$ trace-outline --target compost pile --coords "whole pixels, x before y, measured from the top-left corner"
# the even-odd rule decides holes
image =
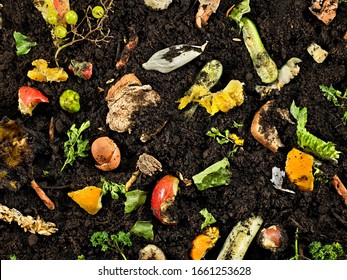
[[[300,70],[285,86],[262,96],[255,90],[258,85],[265,85],[257,74],[239,28],[226,14],[231,6],[240,2],[223,0],[204,26],[196,27],[196,17],[200,1],[190,0],[174,0],[165,10],[153,10],[141,0],[115,0],[103,21],[102,32],[95,35],[100,41],[81,40],[63,49],[56,55],[57,48],[51,33],[51,29],[31,0],[15,1],[2,0],[1,5],[0,87],[1,91],[0,107],[1,123],[0,202],[3,208],[16,209],[22,214],[21,218],[8,216],[0,221],[1,259],[15,258],[20,259],[123,259],[118,250],[104,250],[92,244],[91,238],[95,232],[106,232],[110,235],[130,232],[131,246],[123,245],[123,254],[128,259],[138,259],[140,250],[148,244],[154,244],[163,251],[167,259],[182,260],[190,259],[194,239],[203,232],[202,225],[205,219],[200,212],[205,208],[216,220],[211,225],[220,231],[213,248],[204,253],[204,259],[216,259],[227,236],[236,224],[254,215],[263,218],[261,228],[277,225],[285,230],[287,237],[286,246],[281,250],[265,250],[254,238],[243,259],[291,259],[295,254],[295,233],[298,238],[298,255],[310,258],[309,245],[316,240],[324,244],[340,243],[347,251],[347,210],[345,201],[334,186],[333,179],[336,174],[341,182],[347,184],[347,124],[343,118],[347,103],[344,93],[347,88],[347,28],[347,3],[340,1],[335,16],[327,25],[310,11],[311,1],[282,0],[249,2],[252,10],[245,15],[255,23],[265,48],[279,69],[291,58],[300,58]],[[210,91],[215,92],[222,91],[232,79],[242,82],[244,101],[226,112],[221,111],[211,114],[202,106],[195,106],[195,112],[190,111],[194,103],[181,110],[178,102],[192,86],[202,68],[212,60],[218,60],[223,66],[222,75]],[[121,154],[120,165],[110,172],[99,169],[90,151],[62,169],[67,157],[64,151],[64,143],[69,139],[67,133],[74,123],[77,129],[89,121],[91,125],[81,133],[81,138],[91,144],[99,137],[107,136],[115,142]],[[134,111],[125,117],[132,125],[110,130],[108,90],[127,74],[133,74],[138,80],[133,86],[154,94],[148,102],[136,96],[129,99],[138,101]],[[92,186],[100,187],[106,181],[124,185],[132,178],[128,192],[135,190],[146,196],[144,203],[132,211],[125,211],[126,194],[118,192],[118,200],[107,193],[102,196],[102,207],[93,215],[81,208],[71,197],[71,193]],[[311,169],[315,184],[312,190],[302,191],[286,174],[283,178],[282,190],[275,188],[271,179],[274,166],[284,172],[288,153],[294,148],[314,156],[315,166]],[[193,60],[168,73],[145,69],[141,66],[156,52],[165,48],[182,44],[201,46],[206,43],[204,50]],[[306,130],[323,141],[333,143],[338,154],[336,159],[322,158],[300,146],[297,135],[297,121],[289,111],[294,102],[298,109],[307,108]],[[163,224],[154,214],[151,208],[151,199],[154,187],[167,174],[179,179],[177,195],[166,213],[175,223]],[[231,177],[225,184],[201,190],[197,187],[192,177],[221,160],[228,160]],[[275,151],[258,142],[250,131],[255,113],[269,100],[273,109],[263,112],[262,133],[267,136],[266,128],[275,128],[281,143]],[[33,61],[44,59],[50,68],[59,66],[69,75],[65,81],[39,82],[28,77],[28,72],[34,69]],[[36,105],[31,114],[23,114],[18,108],[18,91],[23,85],[38,89],[49,100]],[[61,94],[68,89],[79,92],[81,109],[70,112],[63,110],[59,102]],[[68,68],[72,60],[92,63],[92,76],[88,79],[74,75]],[[93,7],[110,1],[71,1],[69,7],[78,13],[79,21]],[[25,55],[17,55],[14,32],[24,34],[29,42],[37,42]],[[207,134],[214,127],[223,134],[227,130],[237,138],[222,144]],[[138,220],[152,226],[153,236],[149,238],[130,230]],[[323,62],[317,62],[307,49],[314,42],[328,53]],[[331,86],[342,93],[337,97],[338,105],[324,95],[320,85]],[[47,207],[31,186],[34,179],[55,206]],[[153,156],[157,161],[139,171],[139,159],[142,154]],[[21,158],[16,163],[5,160],[11,145],[17,147]],[[17,223],[29,216],[42,219],[36,224],[42,231]],[[127,102],[116,107],[127,110]],[[72,34],[68,32],[66,40],[71,40]],[[9,144],[9,135],[16,139]],[[93,26],[97,19],[90,19]],[[89,29],[85,21],[84,29]]]

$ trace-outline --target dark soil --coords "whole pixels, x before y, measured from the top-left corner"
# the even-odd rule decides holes
[[[347,87],[346,63],[347,57],[346,41],[342,39],[347,27],[347,5],[341,2],[335,19],[327,26],[309,12],[310,1],[289,0],[251,1],[251,12],[247,15],[256,23],[267,50],[279,67],[292,57],[302,58],[300,73],[277,94],[261,100],[255,89],[261,82],[254,69],[246,48],[242,41],[232,40],[240,37],[239,31],[225,15],[229,7],[238,1],[222,1],[216,13],[212,15],[207,26],[200,30],[193,25],[199,1],[191,0],[174,0],[166,11],[153,11],[144,5],[142,0],[117,0],[105,24],[110,29],[111,41],[98,47],[86,41],[72,45],[59,54],[59,63],[66,71],[71,59],[91,61],[94,67],[92,79],[85,81],[71,75],[66,82],[39,83],[31,80],[26,76],[33,60],[43,58],[53,67],[55,50],[49,28],[30,0],[16,1],[3,0],[0,51],[0,115],[15,121],[24,127],[33,155],[22,165],[11,170],[1,161],[1,170],[9,172],[7,178],[17,181],[17,191],[10,190],[3,179],[0,195],[0,203],[34,217],[38,216],[57,225],[59,231],[51,236],[34,235],[24,231],[14,223],[0,222],[0,259],[7,259],[13,254],[19,259],[75,259],[82,254],[87,259],[121,259],[116,251],[103,252],[91,245],[90,238],[95,231],[106,231],[112,234],[121,230],[128,231],[139,220],[152,222],[155,236],[152,242],[132,234],[133,247],[125,247],[125,255],[130,259],[138,259],[139,250],[150,242],[161,248],[169,259],[188,259],[192,241],[199,233],[203,217],[198,212],[205,207],[214,216],[221,235],[214,248],[206,254],[206,260],[216,258],[228,234],[236,223],[255,213],[264,218],[263,226],[280,225],[287,231],[289,241],[286,250],[276,255],[262,249],[253,241],[244,259],[290,259],[294,254],[294,234],[299,229],[300,253],[310,258],[308,246],[313,240],[325,243],[340,242],[347,250],[347,209],[342,199],[331,184],[332,175],[336,174],[347,185],[347,127],[341,120],[343,109],[328,102],[319,89],[319,84],[332,85],[343,92]],[[310,192],[301,192],[285,177],[283,188],[295,190],[295,195],[276,190],[270,181],[272,167],[276,166],[284,169],[287,153],[294,147],[298,148],[294,125],[275,118],[272,123],[277,125],[284,147],[273,153],[255,140],[249,130],[255,112],[270,98],[276,107],[288,109],[293,100],[299,106],[308,108],[307,130],[325,141],[332,141],[341,154],[337,165],[324,161],[320,167],[323,175],[316,175],[314,190]],[[181,175],[188,179],[227,155],[233,149],[232,144],[219,145],[215,140],[204,135],[213,126],[223,131],[229,129],[246,140],[244,146],[229,158],[233,175],[230,185],[199,191],[194,185],[186,186],[181,180],[180,190],[170,211],[177,215],[177,226],[163,225],[153,216],[150,205],[151,192],[158,180],[166,174]],[[176,102],[192,84],[200,69],[211,59],[218,59],[224,66],[223,76],[215,89],[222,89],[231,78],[243,81],[246,98],[244,104],[226,113],[218,113],[212,117],[199,107],[191,120],[187,120]],[[103,208],[94,216],[87,214],[66,193],[99,183],[101,177],[119,183],[125,183],[136,169],[137,158],[144,152],[152,155],[162,163],[164,169],[151,177],[142,174],[131,188],[148,191],[147,201],[141,208],[129,214],[124,214],[124,195],[117,201],[106,195],[102,198]],[[105,97],[109,88],[126,73],[135,73],[142,83],[151,85],[161,96],[161,103],[157,108],[150,107],[132,118],[137,122],[131,134],[111,132],[105,120],[108,110]],[[73,165],[60,172],[65,159],[63,148],[67,131],[74,122],[78,127],[89,119],[92,125],[82,136],[91,142],[100,136],[109,136],[119,145],[123,158],[118,169],[107,173],[96,169],[93,157],[79,158]],[[184,43],[202,45],[205,41],[209,42],[204,52],[195,60],[168,74],[145,70],[140,66],[155,52],[166,47]],[[22,115],[18,109],[18,88],[24,85],[33,86],[49,96],[50,104],[40,104],[34,111],[32,117]],[[59,95],[68,88],[78,91],[81,96],[81,110],[75,114],[66,113],[59,107]],[[124,47],[124,39],[129,37],[130,27],[135,27],[139,42],[125,67],[116,73],[115,65]],[[13,31],[19,31],[38,43],[27,55],[16,57]],[[57,206],[52,212],[45,206],[30,186],[30,181],[34,178]],[[315,62],[306,49],[314,41],[330,53],[322,65]],[[89,5],[95,6],[99,1],[71,1],[70,5],[80,16]],[[167,119],[162,130],[145,143],[140,142],[141,133],[151,132]],[[54,121],[54,141],[50,145],[48,134],[51,117]],[[239,129],[232,128],[233,121],[244,124]]]

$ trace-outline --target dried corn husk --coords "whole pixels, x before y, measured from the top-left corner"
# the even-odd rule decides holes
[[[35,220],[32,216],[25,216],[15,208],[11,209],[4,205],[0,204],[0,220],[10,223],[14,221],[22,228],[23,228],[25,232],[29,232],[34,234],[39,233],[37,234],[48,236],[58,231],[55,224],[51,222],[46,222],[38,216]]]
[[[158,71],[162,73],[168,73],[186,64],[194,59],[200,55],[204,50],[208,42],[207,42],[201,46],[192,45],[186,44],[182,44],[169,47],[161,50],[157,52],[146,62],[142,65],[144,69],[149,70],[154,70]]]

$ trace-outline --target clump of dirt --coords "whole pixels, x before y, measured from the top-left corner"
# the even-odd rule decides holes
[[[129,1],[117,0],[106,22],[111,40],[98,46],[88,41],[79,42],[62,50],[59,55],[59,65],[67,71],[71,60],[93,62],[93,74],[90,80],[83,80],[71,74],[66,82],[41,83],[30,80],[26,75],[35,59],[46,59],[51,67],[55,66],[55,49],[49,28],[31,0],[15,1],[3,0],[0,47],[0,116],[21,123],[32,152],[29,164],[10,169],[1,158],[0,171],[6,171],[10,179],[20,183],[15,191],[6,188],[1,180],[0,203],[28,215],[56,223],[58,231],[50,236],[32,235],[16,225],[0,221],[1,260],[15,254],[18,259],[75,259],[83,254],[86,259],[122,259],[115,251],[104,252],[92,246],[90,239],[94,232],[103,231],[114,234],[120,231],[129,231],[137,221],[149,221],[153,224],[154,240],[147,240],[132,233],[132,247],[125,247],[124,253],[128,259],[138,259],[140,250],[150,243],[159,247],[168,259],[190,259],[191,242],[201,231],[202,216],[199,212],[205,207],[215,218],[221,235],[214,248],[206,254],[205,259],[216,259],[226,237],[237,222],[247,218],[253,213],[262,216],[265,227],[275,224],[282,227],[288,234],[288,247],[277,254],[272,254],[253,242],[244,259],[290,259],[294,254],[295,231],[299,230],[300,253],[309,257],[308,246],[313,240],[325,243],[340,242],[346,250],[347,207],[330,182],[336,173],[343,182],[347,183],[347,126],[341,122],[341,110],[328,101],[319,89],[319,85],[332,85],[343,92],[347,87],[346,63],[347,57],[345,34],[347,23],[347,6],[344,2],[339,5],[336,16],[327,26],[309,11],[308,1],[277,0],[273,1],[251,1],[251,11],[247,16],[255,22],[267,50],[279,68],[291,57],[301,58],[300,73],[277,93],[261,99],[254,86],[261,84],[238,29],[225,15],[229,7],[239,1],[222,1],[217,11],[211,15],[206,26],[199,29],[194,24],[199,2],[194,0],[174,0],[166,10],[156,11],[147,7],[142,0]],[[293,99],[300,108],[306,107],[308,111],[307,130],[318,137],[336,144],[336,149],[341,152],[337,165],[323,160],[315,177],[313,192],[301,192],[284,177],[283,188],[294,190],[295,194],[278,191],[271,183],[271,171],[274,166],[284,169],[287,154],[292,148],[297,147],[296,125],[279,119],[267,120],[271,126],[276,126],[283,145],[275,154],[255,140],[249,131],[255,113],[267,100],[274,100],[274,104],[282,109],[289,109]],[[240,107],[211,116],[200,106],[189,120],[178,108],[177,102],[191,86],[202,67],[211,59],[218,59],[223,64],[223,74],[215,89],[223,89],[232,78],[244,82],[245,100]],[[146,152],[161,163],[161,169],[151,176],[141,173],[130,188],[147,191],[147,200],[138,210],[124,214],[124,194],[116,201],[106,194],[102,199],[102,209],[95,215],[89,215],[68,197],[68,192],[99,184],[102,178],[124,185],[136,170],[139,157]],[[111,131],[106,123],[107,110],[106,93],[120,78],[133,72],[144,85],[150,85],[160,96],[160,102],[132,115],[136,125],[129,133]],[[60,170],[65,161],[64,142],[68,140],[66,133],[74,122],[78,127],[88,119],[92,124],[82,135],[91,143],[98,137],[107,136],[115,141],[121,152],[121,163],[116,170],[107,173],[97,169],[91,154],[84,158],[77,158],[73,166]],[[143,70],[142,65],[158,50],[178,44],[201,45],[209,41],[202,55],[180,68],[167,74]],[[162,225],[151,212],[150,197],[156,182],[167,174],[182,177],[174,204],[169,209],[178,220],[175,226]],[[195,185],[187,183],[194,175],[228,155],[233,176],[230,185],[198,191]],[[49,105],[38,105],[31,116],[22,115],[18,109],[18,89],[22,86],[33,86],[49,97]],[[228,129],[246,141],[242,147],[232,154],[233,144],[220,145],[205,133],[214,126],[221,131]],[[65,89],[73,89],[80,94],[81,110],[74,114],[64,112],[59,105],[59,96]],[[14,31],[21,32],[37,43],[27,55],[17,57],[13,35]],[[115,66],[134,29],[139,41],[132,51],[125,66],[116,71]],[[306,50],[313,41],[330,53],[322,64],[316,63]],[[54,210],[48,209],[29,185],[33,178],[56,205]],[[71,1],[70,5],[81,17],[88,6],[98,5],[100,1],[88,0],[84,1]],[[145,142],[140,139],[144,133],[151,136]]]

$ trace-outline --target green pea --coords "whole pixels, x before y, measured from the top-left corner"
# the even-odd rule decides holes
[[[79,111],[80,109],[80,104],[79,102],[80,98],[79,94],[75,91],[70,89],[66,90],[65,90],[60,97],[59,102],[60,105],[63,110],[70,113],[75,113]]]

